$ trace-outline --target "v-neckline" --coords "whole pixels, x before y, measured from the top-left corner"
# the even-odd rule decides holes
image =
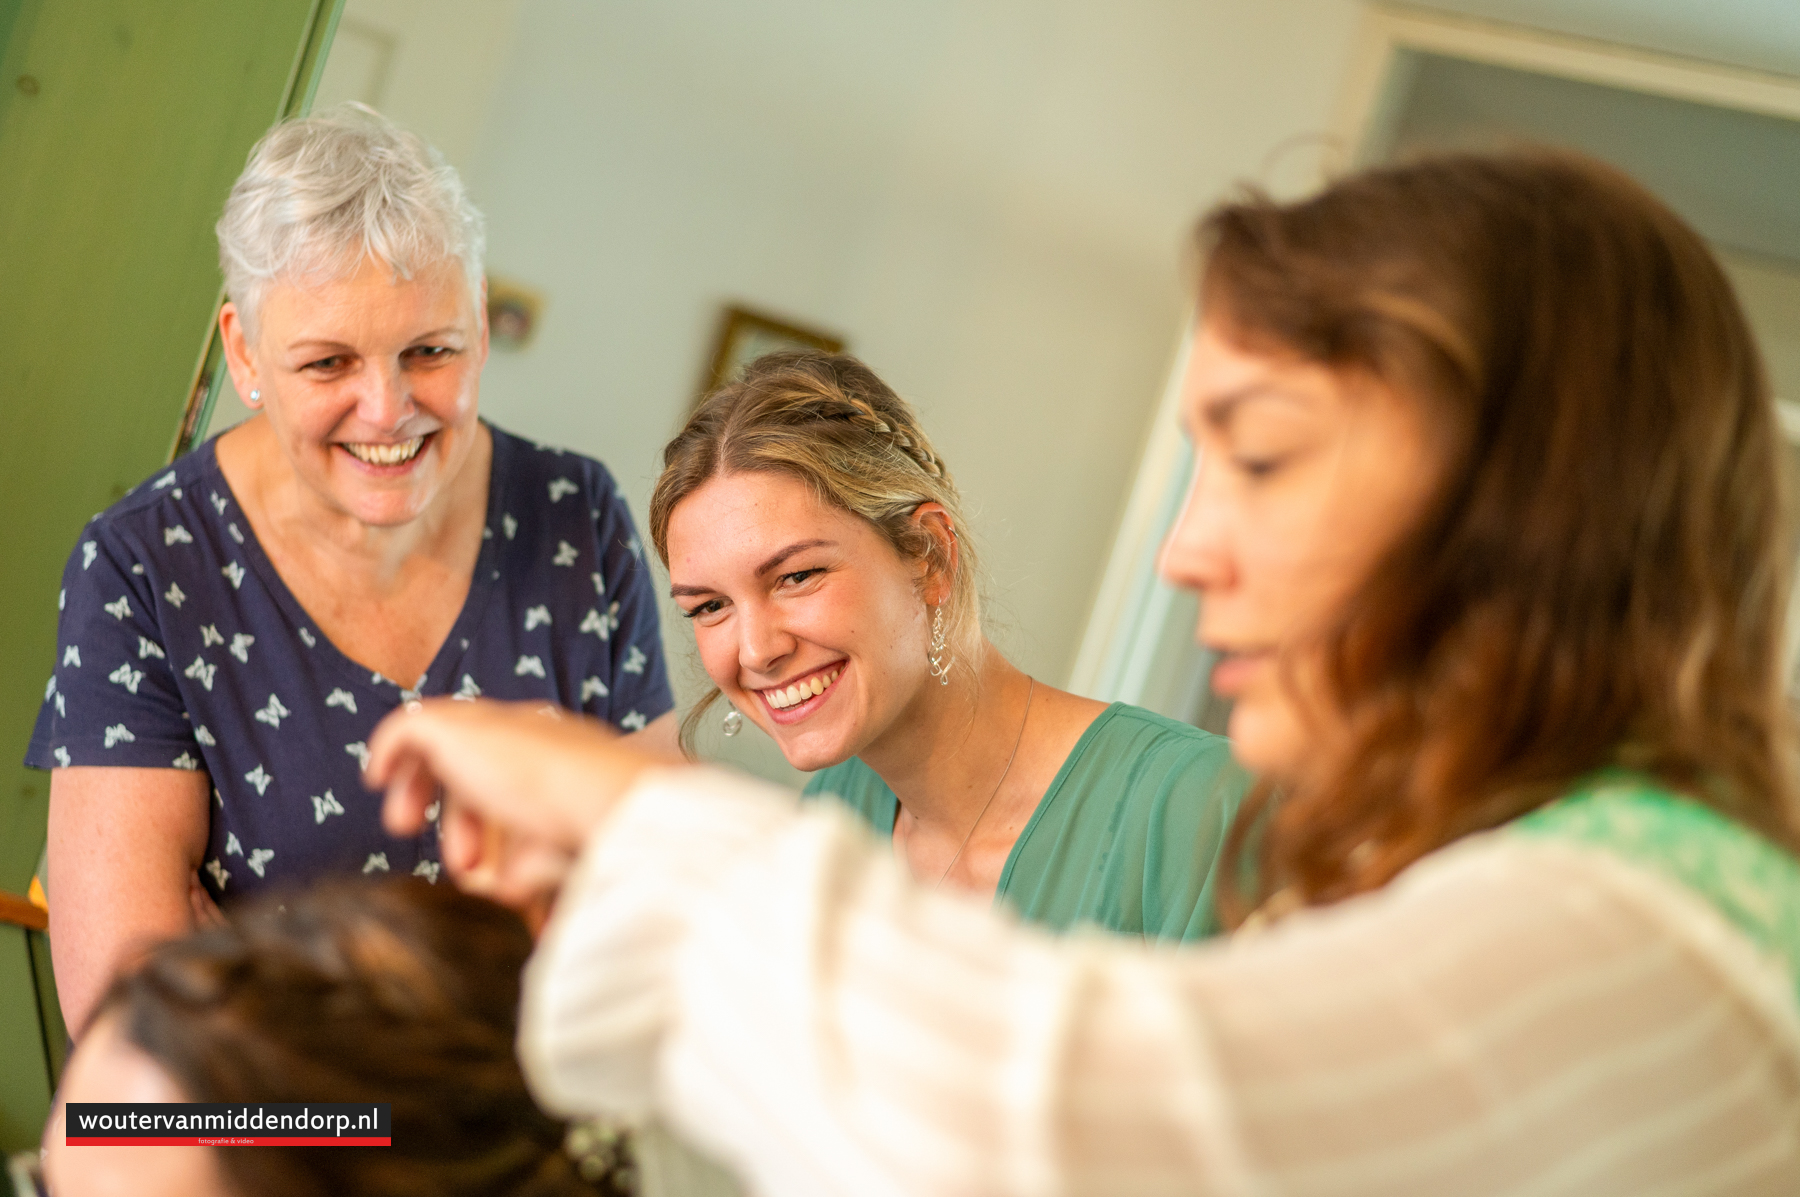
[[[1044,817],[1101,727],[1126,705],[1116,701],[1111,703],[1089,723],[1065,758],[1037,803],[1029,819],[1013,842],[996,883],[993,897],[997,903],[1006,894],[1023,848]],[[886,840],[891,843],[900,807],[897,795],[871,767],[870,771],[881,782],[885,793]]]
[[[495,528],[502,507],[499,480],[506,475],[501,458],[512,450],[504,436],[483,420],[491,445],[486,514],[482,526],[482,541],[462,608],[423,676],[410,683],[387,677],[344,653],[302,606],[267,555],[239,499],[219,465],[216,454],[217,435],[201,446],[202,470],[240,514],[242,538],[234,537],[286,620],[297,630],[310,652],[323,652],[329,666],[361,690],[378,692],[383,683],[394,687],[401,697],[422,696],[430,689],[447,691],[455,662],[467,651],[499,576]],[[236,526],[214,502],[219,518],[227,522],[228,529]]]

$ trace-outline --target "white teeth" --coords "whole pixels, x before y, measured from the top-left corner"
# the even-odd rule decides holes
[[[417,454],[424,443],[425,437],[419,436],[406,441],[390,444],[362,443],[346,443],[342,446],[354,456],[368,464],[388,466],[402,464]]]
[[[764,697],[774,709],[784,709],[798,704],[821,694],[838,679],[842,669],[835,669],[826,674],[818,675],[784,688],[773,688],[763,691]]]

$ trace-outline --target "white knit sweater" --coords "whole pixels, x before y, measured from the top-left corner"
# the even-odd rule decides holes
[[[658,1116],[736,1168],[752,1191],[768,1195],[1181,1194],[1419,1197],[1800,1194],[1800,1013],[1788,978],[1703,902],[1675,885],[1598,852],[1499,833],[1474,838],[1425,860],[1379,893],[1291,918],[1260,934],[1175,950],[1083,935],[1053,939],[1021,927],[978,900],[923,892],[863,830],[827,806],[802,810],[787,793],[715,771],[685,770],[648,775],[579,863],[527,976],[522,1049],[535,1088],[554,1109]]]

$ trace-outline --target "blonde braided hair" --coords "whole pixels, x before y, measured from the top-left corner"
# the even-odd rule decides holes
[[[960,495],[946,465],[934,450],[913,409],[864,364],[854,357],[813,352],[785,352],[762,356],[747,367],[741,378],[709,394],[664,451],[664,467],[650,503],[649,526],[654,545],[666,567],[668,522],[676,505],[712,478],[722,473],[771,472],[786,474],[807,484],[820,500],[868,520],[901,555],[950,574],[950,591],[943,604],[947,639],[953,644],[958,668],[974,668],[982,644],[978,576],[974,549],[965,531]],[[911,513],[928,501],[944,507],[958,548],[955,564],[945,557],[940,543],[912,522]],[[714,689],[683,718],[683,741],[690,744],[695,727],[719,695]]]

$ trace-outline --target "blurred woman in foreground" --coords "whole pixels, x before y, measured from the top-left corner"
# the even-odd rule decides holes
[[[468,884],[507,896],[552,852],[581,852],[528,976],[522,1045],[537,1091],[563,1109],[661,1109],[771,1192],[810,1193],[1790,1194],[1800,1190],[1800,876],[1780,647],[1787,584],[1774,415],[1760,363],[1728,284],[1696,235],[1629,179],[1583,159],[1521,155],[1443,158],[1358,175],[1293,206],[1255,199],[1218,208],[1205,223],[1204,313],[1183,407],[1201,462],[1162,569],[1205,597],[1199,637],[1226,656],[1214,684],[1235,699],[1233,750],[1269,787],[1237,824],[1239,875],[1262,928],[1227,945],[1152,952],[1129,944],[1049,941],[967,901],[922,893],[842,817],[715,771],[660,769],[587,726],[502,708],[433,707],[389,719],[370,748],[395,829],[417,826],[439,780],[450,789],[445,860]]]

